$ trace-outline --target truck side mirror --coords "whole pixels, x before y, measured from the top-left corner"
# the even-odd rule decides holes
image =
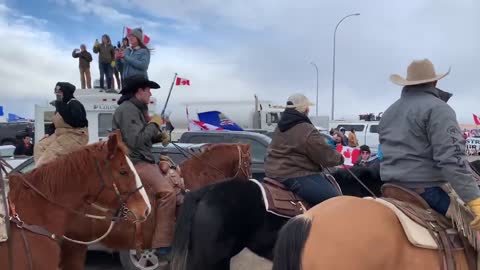
[[[272,117],[270,113],[267,113],[266,116],[266,121],[268,126],[271,126],[272,124]]]

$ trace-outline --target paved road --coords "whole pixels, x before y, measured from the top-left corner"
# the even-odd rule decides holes
[[[231,268],[233,270],[249,270],[253,269],[258,270],[270,270],[272,266],[269,261],[259,257],[254,254],[248,250],[244,250],[239,254],[232,259]],[[86,264],[86,270],[123,270],[119,261],[118,257],[104,252],[89,252]]]

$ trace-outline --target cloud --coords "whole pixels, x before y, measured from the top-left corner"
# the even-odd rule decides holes
[[[139,1],[123,0],[112,2],[105,0],[64,0],[75,7],[74,15],[80,17],[92,15],[103,19],[103,25],[87,26],[101,28],[113,24],[143,25],[152,39],[153,53],[149,74],[163,86],[156,96],[164,101],[174,73],[190,79],[193,86],[175,89],[171,102],[178,103],[190,99],[219,98],[250,98],[253,93],[282,105],[290,93],[301,91],[314,101],[316,74],[310,62],[314,61],[319,67],[319,110],[321,114],[329,114],[332,86],[332,65],[333,31],[338,20],[349,13],[360,12],[360,16],[346,19],[338,29],[336,43],[336,70],[335,87],[337,116],[349,116],[367,112],[383,112],[400,94],[401,89],[389,82],[388,77],[393,73],[404,75],[411,60],[426,57],[431,59],[440,73],[452,66],[452,73],[439,83],[439,87],[455,93],[450,103],[462,121],[471,121],[471,113],[478,107],[476,99],[472,98],[476,90],[480,45],[478,33],[480,1],[464,0],[455,2],[426,0],[404,2],[399,0],[385,1],[376,0],[356,1],[351,0],[327,1],[306,0],[299,3],[285,0],[245,1],[202,0],[162,1],[147,0]],[[39,92],[50,94],[51,84],[58,80],[71,80],[78,85],[77,64],[70,56],[69,44],[59,45],[53,41],[55,34],[26,21],[15,22],[3,15],[9,8],[0,4],[0,33],[12,35],[13,39],[0,45],[0,78],[19,93],[35,95]],[[46,91],[24,88],[25,80],[16,85],[8,80],[26,77]],[[93,76],[98,77],[97,66],[92,64]],[[14,48],[23,47],[25,52],[19,55]]]

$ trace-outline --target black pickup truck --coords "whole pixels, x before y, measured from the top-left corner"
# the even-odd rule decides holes
[[[15,145],[22,133],[28,133],[33,140],[34,132],[34,123],[30,122],[7,122],[5,123],[0,123],[0,145]]]
[[[261,181],[265,177],[264,166],[265,157],[266,157],[267,148],[271,141],[270,137],[256,132],[242,131],[190,131],[182,134],[179,140],[180,143],[189,143],[193,144],[198,143],[243,143],[251,145],[251,150],[252,164],[251,169],[253,178]]]

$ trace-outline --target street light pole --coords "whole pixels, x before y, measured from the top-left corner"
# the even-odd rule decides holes
[[[318,69],[317,65],[313,62],[310,63],[315,67],[316,71],[316,115],[318,118],[318,83],[319,77],[318,79],[319,74],[318,73]]]
[[[334,115],[335,95],[335,56],[336,46],[335,48],[336,42],[336,33],[339,26],[346,18],[353,16],[358,16],[361,14],[359,13],[353,13],[355,14],[351,14],[344,17],[338,22],[335,28],[333,42],[333,61],[332,80],[332,95],[331,114],[331,120],[334,120],[335,116]]]

